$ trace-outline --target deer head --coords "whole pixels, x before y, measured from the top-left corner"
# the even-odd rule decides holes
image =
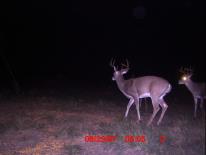
[[[114,71],[113,75],[112,80],[116,80],[121,77],[129,71],[129,63],[127,59],[126,60],[126,64],[121,63],[123,64],[121,64],[121,68],[119,71],[116,66],[115,68],[115,60],[111,59],[110,64],[111,67],[113,67]]]
[[[190,68],[183,68],[181,67],[179,71],[181,74],[182,75],[179,81],[179,84],[184,84],[191,79],[191,77],[193,74],[193,70],[190,66]]]

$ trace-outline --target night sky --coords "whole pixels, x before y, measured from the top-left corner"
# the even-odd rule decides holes
[[[174,84],[178,79],[178,70],[180,66],[191,66],[194,68],[197,80],[204,80],[205,60],[203,54],[205,51],[205,27],[204,23],[205,17],[205,12],[204,1],[195,0],[145,1],[140,0],[126,1],[107,0],[101,1],[89,0],[85,1],[81,0],[69,1],[37,0],[23,1],[21,0],[14,3],[5,5],[5,9],[2,13],[1,27],[0,32],[1,46],[0,83],[9,83],[11,77],[8,70],[8,63],[15,77],[23,85],[25,81],[41,79],[48,80],[63,76],[68,81],[74,81],[103,83],[111,82],[112,70],[108,63],[112,57],[117,59],[117,64],[119,64],[127,58],[129,60],[131,69],[127,77],[147,75],[156,75],[164,77]]]

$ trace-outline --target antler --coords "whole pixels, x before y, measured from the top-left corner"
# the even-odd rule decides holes
[[[117,69],[115,66],[115,59],[112,58],[110,62],[110,66],[113,67],[114,71],[118,70]]]
[[[127,68],[129,68],[129,63],[127,58],[126,60],[126,64],[124,64],[122,63],[121,65]]]
[[[110,63],[109,63],[111,67],[116,67],[114,66],[115,62],[115,59],[111,58]]]
[[[192,74],[193,72],[193,70],[191,66],[189,67],[191,68],[185,68],[181,67],[179,71],[180,73],[185,74]]]

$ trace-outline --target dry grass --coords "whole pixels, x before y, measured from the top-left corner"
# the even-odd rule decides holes
[[[44,94],[38,95],[29,94],[18,97],[13,97],[0,100],[0,155],[76,155],[101,155],[105,154],[112,155],[128,155],[132,154],[145,155],[169,155],[173,154],[178,155],[205,155],[205,119],[204,115],[200,115],[196,120],[192,118],[191,108],[185,108],[183,104],[171,104],[160,127],[156,125],[157,119],[154,120],[153,124],[149,127],[145,126],[151,113],[151,106],[147,113],[142,108],[141,112],[143,120],[140,124],[136,122],[136,115],[135,108],[132,107],[127,120],[122,118],[126,109],[126,104],[127,100],[125,98],[108,93],[104,95],[96,93],[94,98],[88,97],[93,95],[88,93],[77,97],[73,96],[66,97],[45,95]],[[89,135],[112,135],[117,136],[116,142],[86,142],[84,138]],[[141,135],[145,135],[145,142],[134,142],[130,143],[124,142],[125,135],[131,135],[136,136]],[[164,143],[160,144],[160,136],[165,136],[166,139]]]

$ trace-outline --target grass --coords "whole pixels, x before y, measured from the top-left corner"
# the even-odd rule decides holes
[[[74,155],[83,154],[83,150],[81,145],[68,145],[64,147],[65,151],[65,153],[67,153],[68,155],[72,154],[70,155]]]
[[[13,96],[1,99],[0,118],[0,155],[20,154],[27,155],[60,155],[91,155],[96,154],[101,155],[105,154],[114,155],[125,155],[129,154],[148,155],[185,155],[205,155],[205,114],[199,114],[195,120],[192,116],[193,106],[191,100],[188,104],[178,104],[178,99],[170,98],[168,102],[169,106],[168,110],[160,126],[156,125],[160,113],[158,113],[151,126],[147,127],[146,124],[152,112],[150,103],[148,111],[141,107],[141,114],[143,121],[140,123],[135,122],[137,118],[135,108],[136,107],[132,106],[127,119],[123,119],[124,113],[126,109],[127,101],[122,95],[112,95],[113,92],[102,95],[101,91],[82,93],[77,95],[62,97],[58,95],[53,95],[33,93],[25,94],[19,97]],[[113,142],[86,142],[84,138],[89,135],[98,136],[115,136],[118,138]],[[145,142],[125,142],[124,138],[129,135],[134,137],[145,136]],[[174,99],[176,104],[172,104]]]

